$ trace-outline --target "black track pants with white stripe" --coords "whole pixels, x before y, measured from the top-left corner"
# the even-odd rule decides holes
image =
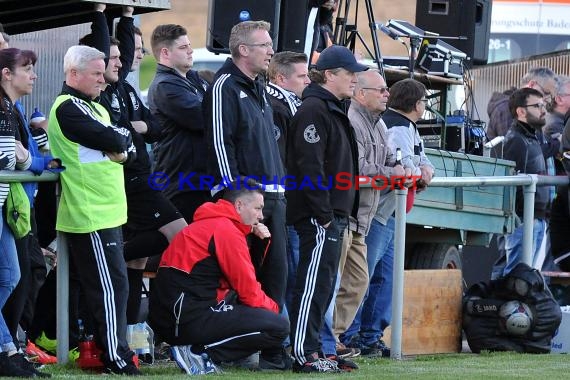
[[[255,308],[244,305],[227,304],[223,301],[214,307],[209,307],[203,310],[196,310],[192,313],[188,323],[181,324],[178,329],[178,336],[165,337],[161,335],[170,345],[193,345],[204,346],[208,354],[216,363],[233,361],[242,359],[258,351],[272,353],[280,353],[283,341],[289,333],[289,322],[285,316],[260,308]]]
[[[318,224],[315,219],[305,219],[295,224],[295,229],[299,236],[300,241],[299,254],[299,260],[296,283],[293,291],[292,306],[290,313],[292,352],[298,363],[303,364],[306,360],[306,356],[315,352],[321,352],[321,346],[319,336],[323,323],[325,314],[332,297],[337,274],[342,243],[343,232],[347,225],[347,218],[335,217],[327,229]]]
[[[70,254],[73,258],[85,298],[84,301],[93,319],[95,326],[95,340],[104,353],[103,358],[106,365],[114,364],[117,368],[122,368],[132,361],[133,352],[129,350],[126,338],[126,308],[129,289],[123,252],[122,232],[120,227],[116,227],[83,234],[67,233],[70,246]]]

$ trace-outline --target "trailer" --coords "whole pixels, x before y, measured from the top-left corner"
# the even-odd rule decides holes
[[[465,246],[477,246],[488,247],[494,234],[511,233],[515,225],[515,186],[490,186],[485,187],[431,187],[416,196],[413,208],[407,217],[406,238],[406,268],[411,269],[462,269],[461,248]],[[436,168],[435,177],[511,176],[515,174],[515,165],[513,161],[426,148],[426,154]]]

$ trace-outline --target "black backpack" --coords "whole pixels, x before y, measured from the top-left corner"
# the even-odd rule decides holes
[[[463,299],[463,327],[471,352],[478,353],[482,350],[497,351],[511,351],[531,353],[549,353],[551,348],[551,340],[560,324],[562,316],[560,308],[553,297],[540,272],[523,263],[518,263],[508,275],[488,283],[482,282],[472,285],[466,293]],[[528,330],[523,333],[513,333],[513,329],[508,326],[508,317],[505,306],[514,305],[508,301],[518,301],[524,304],[519,308],[522,315],[522,330]],[[523,322],[530,321],[530,326]]]

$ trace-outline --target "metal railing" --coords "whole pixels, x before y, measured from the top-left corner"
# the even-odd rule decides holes
[[[56,268],[57,278],[56,311],[57,358],[59,363],[67,363],[68,359],[69,343],[69,323],[68,304],[69,290],[68,286],[69,282],[69,257],[67,244],[63,233],[57,232],[57,263]],[[30,171],[18,171],[0,170],[0,183],[23,182],[54,182],[59,180],[59,174],[47,171],[42,172],[41,175],[36,175]],[[57,202],[59,202],[59,186],[56,195]]]
[[[479,177],[437,177],[433,179],[429,186],[434,187],[507,186],[524,186],[523,245],[522,261],[531,265],[532,253],[532,230],[534,215],[534,202],[536,190],[536,186],[557,185],[565,185],[570,182],[567,176],[543,176],[522,174],[517,176]],[[407,189],[395,190],[396,198],[394,248],[393,297],[391,348],[391,359],[402,359],[402,334],[405,242],[406,222],[406,207]],[[57,237],[57,326],[57,357],[58,363],[67,363],[69,347],[69,316],[68,312],[69,284],[69,254],[65,234],[58,232]],[[28,171],[0,171],[0,183],[21,182],[52,182],[59,180],[59,175],[47,171],[38,176]],[[59,200],[59,191],[56,198]]]
[[[557,185],[567,185],[570,179],[566,176],[540,176],[532,174],[522,174],[514,176],[486,177],[435,177],[428,187],[452,187],[487,186],[524,186],[523,192],[524,198],[522,261],[532,266],[532,233],[534,214],[534,205],[536,186]],[[406,207],[407,189],[395,190],[396,198],[393,278],[392,305],[391,341],[391,359],[402,359],[402,336],[403,314],[405,244],[406,220]]]

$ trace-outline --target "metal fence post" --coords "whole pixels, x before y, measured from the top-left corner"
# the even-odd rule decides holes
[[[56,307],[56,318],[57,356],[57,360],[59,364],[65,364],[68,362],[69,342],[69,257],[66,237],[64,232],[57,231],[57,284]]]
[[[57,346],[56,350],[57,356],[57,360],[59,364],[65,364],[68,362],[69,342],[69,256],[67,240],[64,232],[57,231],[57,264],[56,268],[57,272],[56,311],[56,332]],[[61,185],[58,181],[56,185],[56,210],[59,206],[61,191]]]
[[[408,188],[395,190],[396,201],[395,220],[394,251],[393,283],[392,296],[391,350],[390,359],[401,359],[402,355],[403,298],[404,276],[405,250],[406,214],[406,203]]]
[[[528,175],[531,179],[531,183],[524,186],[523,190],[524,194],[523,228],[522,256],[521,261],[532,267],[533,263],[533,251],[532,253],[533,239],[534,213],[534,206],[536,190],[536,186],[538,181],[538,175],[532,174]]]

